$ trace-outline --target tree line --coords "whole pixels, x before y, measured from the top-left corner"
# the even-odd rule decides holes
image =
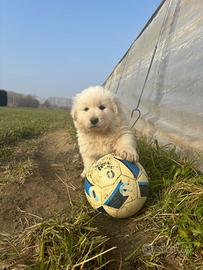
[[[39,98],[32,95],[28,95],[17,93],[12,91],[8,91],[1,89],[0,90],[0,106],[19,107],[25,107],[40,108],[38,107],[45,108],[69,108],[71,105],[71,99],[65,98],[63,98],[51,97],[45,100],[43,100]]]

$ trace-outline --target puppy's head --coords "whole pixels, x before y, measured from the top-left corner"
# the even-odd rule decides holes
[[[115,97],[112,96],[111,93],[100,86],[96,86],[94,87],[90,87],[84,90],[76,96],[74,100],[72,109],[71,114],[73,118],[76,128],[85,132],[105,132],[112,129],[115,125],[119,115],[119,109],[118,102]]]

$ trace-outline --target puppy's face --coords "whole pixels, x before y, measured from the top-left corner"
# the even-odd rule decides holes
[[[118,108],[114,98],[112,97],[110,93],[106,91],[101,87],[92,87],[85,90],[76,96],[73,106],[72,111],[72,116],[74,120],[75,124],[77,128],[86,132],[105,132],[111,129],[114,125],[116,120],[116,116],[118,113]]]

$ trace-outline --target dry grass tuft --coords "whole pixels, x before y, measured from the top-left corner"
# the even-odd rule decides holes
[[[105,249],[105,245],[108,240],[107,237],[100,235],[97,229],[91,226],[92,219],[84,209],[78,214],[66,220],[47,220],[28,228],[22,233],[14,238],[9,235],[1,235],[2,239],[0,247],[0,261],[10,267],[9,269],[13,269],[12,266],[16,269],[95,269],[100,269],[107,265],[108,261],[104,255],[114,249],[116,248]]]

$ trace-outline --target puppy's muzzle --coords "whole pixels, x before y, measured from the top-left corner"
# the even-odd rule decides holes
[[[90,121],[92,125],[92,126],[96,126],[98,124],[99,120],[100,119],[96,117],[92,117],[91,119],[90,117]]]

